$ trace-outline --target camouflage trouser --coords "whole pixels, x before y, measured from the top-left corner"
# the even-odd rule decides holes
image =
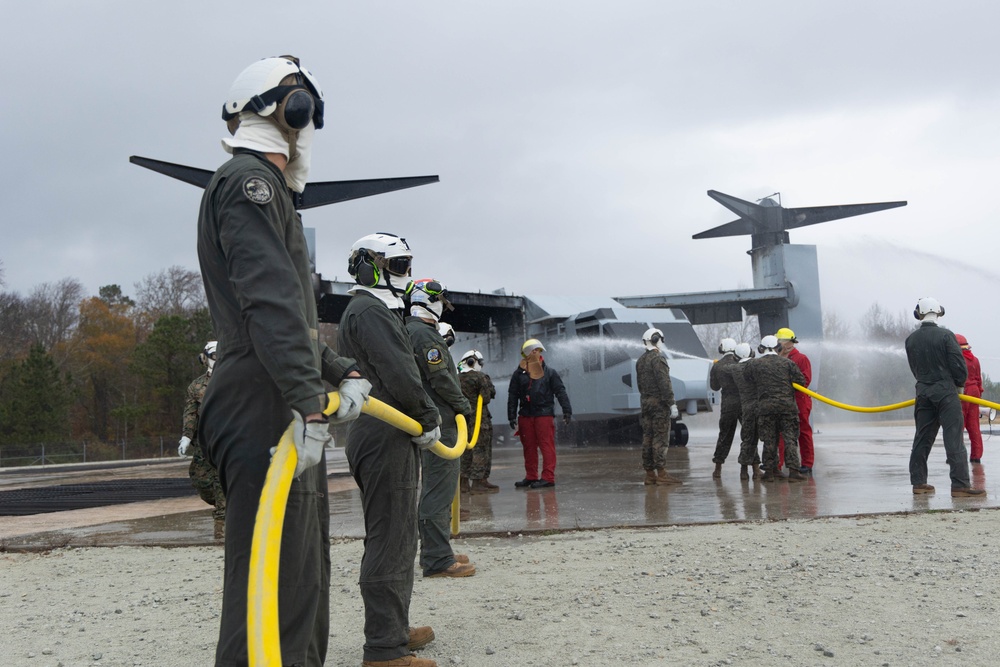
[[[761,461],[757,446],[759,440],[758,433],[757,416],[755,411],[748,411],[743,413],[741,424],[740,435],[741,441],[738,462],[741,465],[757,465]]]
[[[722,411],[719,421],[719,428],[720,430],[715,451],[713,457],[713,463],[724,463],[730,452],[738,423],[742,421],[741,412],[738,405],[736,410],[730,409]]]
[[[461,459],[461,476],[473,480],[479,480],[488,479],[491,473],[492,457],[492,423],[482,420],[477,442],[474,448],[465,452]]]
[[[763,465],[766,470],[778,470],[778,441],[779,435],[784,439],[785,447],[785,463],[790,470],[798,470],[801,465],[799,455],[798,442],[799,426],[797,413],[789,414],[775,414],[759,415],[758,420],[758,433],[764,443],[763,450]]]
[[[214,506],[213,517],[218,520],[225,519],[226,502],[217,470],[205,457],[200,446],[197,442],[191,442],[191,449],[193,458],[189,467],[189,474],[193,487],[197,490],[200,497],[208,504]]]
[[[664,469],[666,461],[666,449],[669,443],[671,424],[668,407],[659,402],[643,401],[641,405],[642,449],[642,465],[645,470]]]

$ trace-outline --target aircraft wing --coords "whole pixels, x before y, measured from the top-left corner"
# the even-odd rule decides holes
[[[295,197],[295,208],[301,210],[366,197],[419,186],[440,181],[437,175],[422,176],[308,183],[300,196]],[[137,156],[130,156],[129,162],[204,189],[213,177],[213,171]]]

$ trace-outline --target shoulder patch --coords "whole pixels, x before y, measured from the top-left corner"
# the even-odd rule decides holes
[[[426,359],[429,364],[435,365],[439,364],[443,361],[443,357],[441,351],[436,348],[432,348],[427,351],[426,355]]]
[[[245,180],[242,187],[244,195],[255,204],[262,205],[268,204],[273,199],[273,191],[269,183],[262,178],[255,176],[251,176]]]

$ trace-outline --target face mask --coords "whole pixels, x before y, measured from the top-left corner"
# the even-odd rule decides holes
[[[314,124],[310,122],[307,126],[298,132],[291,144],[293,153],[285,167],[284,174],[288,187],[295,192],[302,193],[307,183],[311,161],[311,147],[315,132]]]
[[[222,145],[225,151],[232,154],[234,149],[243,148],[264,153],[278,153],[284,155],[287,159],[289,152],[289,143],[282,133],[274,123],[254,113],[244,112],[240,114],[240,124],[234,136],[222,139]]]

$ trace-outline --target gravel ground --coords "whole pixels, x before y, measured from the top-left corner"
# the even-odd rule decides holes
[[[988,510],[858,518],[571,532],[546,536],[458,539],[455,545],[480,567],[476,577],[459,580],[416,580],[410,621],[434,626],[438,639],[421,653],[442,666],[605,665],[991,665],[1000,655],[997,607],[1000,565],[1000,511]],[[168,549],[119,547],[0,554],[0,664],[16,666],[186,667],[212,664],[221,592],[222,550],[214,547]],[[363,609],[356,585],[363,545],[359,540],[333,544],[332,633],[328,665],[360,665]]]

